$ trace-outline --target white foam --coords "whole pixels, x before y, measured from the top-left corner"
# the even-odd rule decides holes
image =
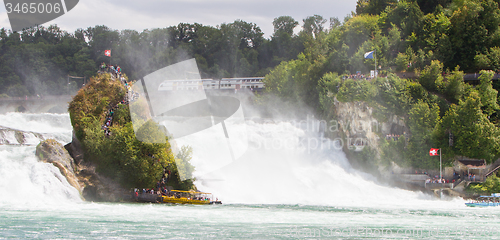
[[[211,192],[225,203],[272,204],[297,204],[368,207],[389,207],[460,208],[464,208],[463,200],[439,201],[425,194],[387,187],[377,183],[372,176],[353,169],[342,151],[337,149],[333,142],[315,138],[313,134],[286,122],[260,124],[251,121],[241,125],[235,124],[232,130],[247,131],[249,142],[249,149],[241,158],[208,174],[194,173],[198,180],[196,184],[203,191]],[[51,206],[56,207],[62,204],[72,204],[81,202],[78,191],[69,184],[56,167],[50,164],[39,162],[34,155],[35,146],[0,146],[0,205],[24,208],[28,206],[42,207]],[[71,130],[64,124],[69,124],[69,115],[41,114],[15,114],[0,115],[0,119],[7,127],[36,132],[45,132],[49,134],[57,134],[64,138],[71,139]],[[213,141],[208,130],[205,135],[191,142],[182,143],[193,147],[193,162],[208,164],[213,160],[206,157],[217,155],[218,149],[202,147],[206,142]],[[211,145],[226,145],[225,140]],[[207,156],[205,151],[211,151]]]
[[[65,177],[61,174],[60,170],[51,164],[38,161],[34,154],[35,146],[0,146],[0,189],[0,204],[21,206],[26,205],[55,205],[66,202],[76,202],[81,201],[79,192],[69,184]]]
[[[71,141],[71,136],[72,128],[69,116],[69,114],[54,114],[46,113],[36,114],[16,113],[10,112],[12,113],[0,114],[0,126],[18,130],[39,133],[43,135],[45,139],[50,138],[54,138],[62,143],[67,143]],[[29,136],[29,141],[33,140],[35,145],[38,142]],[[18,143],[16,139],[14,143]]]
[[[24,136],[24,143],[22,144],[33,145],[38,145],[41,140],[43,140],[43,136],[42,139],[41,139],[33,133],[29,132],[23,134]]]
[[[82,201],[78,190],[71,186],[58,168],[48,163],[39,162],[35,155],[35,145],[39,143],[39,138],[33,133],[28,132],[24,134],[25,140],[24,144],[34,144],[31,146],[22,146],[0,145],[0,193],[0,205],[9,207],[20,208],[46,206],[59,206],[66,203],[70,204],[77,203]],[[39,133],[43,133],[44,137],[49,136],[56,136],[56,140],[69,142],[71,139],[71,126],[68,114],[38,114],[8,113],[0,115],[0,121],[2,126],[14,129]],[[15,131],[5,131],[4,139],[10,143],[19,143],[15,137]]]
[[[199,179],[196,183],[200,190],[214,193],[217,197],[227,203],[264,204],[294,204],[371,207],[404,207],[416,206],[441,207],[446,206],[463,207],[463,200],[456,200],[451,202],[439,201],[433,197],[422,193],[403,190],[381,185],[370,175],[353,169],[347,160],[345,155],[334,142],[323,139],[315,138],[313,133],[298,128],[287,122],[260,124],[248,121],[246,125],[250,141],[250,148],[245,155],[233,163],[209,174],[203,175],[194,174]],[[206,158],[207,154],[197,151],[197,144],[203,144],[203,141],[191,142],[193,149],[193,162],[212,161]],[[208,134],[204,139],[211,139]]]
[[[45,113],[35,114],[19,113],[12,112],[4,114],[0,114],[0,125],[6,127],[20,130],[24,131],[28,131],[46,133],[64,132],[71,131],[72,129],[71,123],[69,118],[69,114],[55,114]]]
[[[5,131],[4,133],[3,142],[5,142],[5,144],[18,144],[18,142],[15,136],[15,132],[13,131]]]

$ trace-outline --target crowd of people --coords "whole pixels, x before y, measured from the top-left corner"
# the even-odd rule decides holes
[[[476,181],[476,175],[471,173],[467,174],[469,175],[465,175],[467,176],[469,181]]]
[[[451,183],[449,182],[454,183],[455,181],[455,179],[452,179],[451,181],[447,179],[441,178],[440,178],[437,176],[436,175],[433,179],[429,178],[424,182],[429,183]]]
[[[104,123],[102,126],[102,130],[104,130],[107,137],[111,135],[110,127],[113,125],[113,119],[115,111],[119,108],[124,106],[119,105],[126,105],[134,101],[139,97],[139,93],[133,91],[131,87],[126,78],[122,75],[120,66],[107,65],[103,62],[101,66],[100,73],[107,73],[105,72],[111,73],[112,79],[115,80],[117,79],[123,84],[127,91],[124,98],[121,102],[113,106],[110,106],[106,112],[106,118]]]
[[[477,179],[475,174],[471,173],[468,173],[464,171],[462,175],[461,175],[455,171],[454,170],[453,176],[454,177],[450,179],[440,178],[437,175],[432,178],[431,177],[426,180],[425,182],[428,183],[452,183],[459,182],[459,180],[473,181],[480,180],[478,179]],[[425,172],[421,173],[427,175],[427,173]],[[417,174],[418,174],[417,170],[416,173]],[[464,178],[461,177],[465,176],[464,177]]]
[[[387,134],[386,136],[386,140],[391,140],[391,139],[395,141],[399,141],[398,140],[400,136],[400,135],[391,134]]]
[[[354,79],[367,80],[371,80],[372,78],[373,77],[363,74],[352,74],[348,75],[344,75],[343,78],[344,79]]]
[[[111,133],[109,128],[112,126],[112,122],[114,113],[114,108],[112,108],[108,110],[105,123],[102,126],[102,128],[105,132],[106,136],[110,136]]]
[[[100,67],[100,72],[102,73],[107,72],[112,74],[112,76],[116,78],[121,77],[121,67],[119,65],[113,66],[115,65],[108,65],[104,62],[103,62]]]

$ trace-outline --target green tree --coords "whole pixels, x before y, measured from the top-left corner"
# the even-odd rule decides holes
[[[418,103],[414,104],[410,110],[408,114],[409,115],[408,124],[412,135],[412,139],[414,139],[422,143],[426,143],[427,144],[431,143],[431,134],[434,128],[440,119],[439,114],[439,108],[436,103],[430,106],[426,103],[419,99]]]
[[[491,71],[482,70],[479,77],[480,83],[478,87],[478,89],[480,96],[480,105],[484,110],[484,111],[488,116],[495,112],[495,111],[500,109],[497,102],[497,97],[498,91],[492,88],[492,81],[494,73]]]
[[[449,36],[451,44],[451,53],[454,53],[453,57],[449,62],[445,62],[445,67],[450,68],[454,68],[457,64],[466,71],[474,71],[476,68],[473,55],[475,56],[479,53],[485,54],[492,45],[497,33],[500,22],[500,11],[497,3],[492,0],[486,0],[484,1],[454,1],[450,8],[452,12],[450,19],[451,25],[450,24]]]
[[[460,71],[459,71],[458,65],[457,68],[448,76],[447,77],[445,83],[444,81],[444,86],[443,93],[446,99],[452,103],[458,104],[459,100],[461,100],[465,93],[466,89],[466,85],[463,80],[464,76],[464,72]]]
[[[338,100],[342,102],[365,101],[369,101],[377,95],[377,89],[368,81],[358,81],[351,79],[345,79],[341,87],[339,88],[337,96]]]
[[[430,105],[420,99],[416,104],[413,105],[408,114],[408,126],[410,130],[410,136],[407,148],[408,152],[407,157],[411,166],[419,168],[436,168],[438,165],[434,159],[429,157],[428,152],[431,147],[438,147],[433,140],[433,131],[440,119],[439,113],[440,111],[437,104]]]
[[[451,23],[449,18],[442,12],[436,14],[431,13],[426,15],[422,18],[422,25],[420,29],[418,29],[418,47],[423,49],[425,51],[433,51],[438,57],[441,61],[448,62],[453,58],[454,52],[452,51],[450,39],[448,35]]]
[[[279,17],[278,17],[273,20],[274,32],[273,36],[281,35],[279,34],[284,33],[291,37],[294,33],[293,31],[294,29],[299,23],[294,19],[290,16],[281,16]]]
[[[443,69],[443,65],[438,60],[432,61],[431,66],[426,66],[425,69],[420,72],[420,75],[418,79],[419,83],[429,91],[433,92],[437,92],[439,90],[443,87],[443,79],[442,75]]]
[[[412,33],[417,33],[420,27],[420,24],[424,15],[420,9],[416,2],[412,1],[401,0],[396,2],[392,7],[385,9],[386,13],[379,16],[382,18],[380,22],[381,22],[386,26],[383,28],[387,29],[391,28],[391,24],[395,25],[400,29],[402,34],[401,36],[404,40],[411,36]]]
[[[485,54],[479,53],[474,57],[474,60],[476,65],[478,69],[485,69],[492,70],[496,72],[500,71],[500,47],[495,46],[495,47],[490,48]]]
[[[372,15],[358,15],[351,18],[341,26],[342,33],[341,37],[346,45],[349,47],[349,51],[348,55],[351,56],[356,52],[363,43],[372,38],[380,29],[378,25],[379,21],[379,17]]]
[[[485,114],[481,111],[481,97],[477,92],[473,91],[466,97],[464,101],[460,101],[459,105],[452,105],[446,113],[439,127],[438,139],[442,139],[442,143],[447,140],[449,131],[453,136],[453,146],[450,148],[454,154],[474,158],[485,159],[489,162],[498,154],[499,148],[498,141],[499,133],[497,129],[489,120]]]
[[[269,43],[264,43],[263,49],[259,52],[259,63],[261,67],[273,67],[279,64],[283,61],[287,61],[297,57],[298,54],[304,50],[303,38],[298,36],[294,34],[293,30],[299,24],[296,20],[289,16],[281,16],[274,19],[273,24],[274,28],[274,32]]]
[[[399,116],[405,116],[407,113],[411,105],[410,102],[411,99],[407,90],[407,80],[400,78],[393,74],[389,74],[386,78],[377,78],[374,83],[377,88],[377,95],[374,99],[379,103],[385,107],[391,112]]]
[[[338,73],[333,72],[329,72],[324,75],[320,80],[318,84],[320,92],[319,91],[320,96],[319,97],[320,105],[325,115],[333,115],[332,113],[335,111],[334,99],[342,83],[342,77],[337,74]],[[329,116],[327,117],[333,117]]]
[[[328,21],[321,16],[319,15],[315,15],[313,16],[309,16],[305,19],[303,19],[303,32],[314,37],[317,37],[324,29],[324,24]]]
[[[358,0],[357,2],[356,9],[356,13],[359,14],[368,14],[377,15],[384,11],[387,7],[394,5],[399,1],[393,0]]]
[[[418,0],[416,1],[423,13],[424,12],[426,14],[434,12],[438,6],[441,6],[441,8],[446,7],[453,1],[451,0]]]

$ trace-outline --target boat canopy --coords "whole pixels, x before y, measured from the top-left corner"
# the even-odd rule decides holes
[[[198,192],[191,191],[175,190],[171,190],[171,192],[179,192],[183,193],[198,194],[211,194],[213,193]]]

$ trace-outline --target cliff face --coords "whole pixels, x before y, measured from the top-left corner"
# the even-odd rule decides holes
[[[380,145],[380,138],[392,139],[395,140],[400,137],[405,137],[409,131],[405,123],[404,118],[396,115],[383,116],[381,117],[388,120],[384,122],[379,121],[374,115],[378,115],[380,120],[380,113],[374,112],[376,111],[365,102],[340,102],[335,99],[335,116],[338,123],[338,134],[334,137],[341,137],[343,141],[343,149],[352,165],[357,168],[370,173],[382,180],[392,178],[393,173],[405,172],[407,169],[401,168],[392,161],[388,166],[380,157],[381,152]],[[370,151],[361,153],[368,146]],[[362,154],[355,154],[357,152]]]
[[[378,121],[374,116],[374,109],[364,102],[350,102],[346,103],[340,102],[335,99],[336,113],[340,128],[346,136],[346,139],[351,141],[344,141],[348,147],[350,147],[348,143],[349,142],[351,146],[356,146],[356,147],[368,145],[379,152],[379,146],[378,142],[381,137],[402,136],[408,131],[403,118],[396,115],[385,116],[388,120],[385,122]],[[349,149],[357,149],[352,147]]]

